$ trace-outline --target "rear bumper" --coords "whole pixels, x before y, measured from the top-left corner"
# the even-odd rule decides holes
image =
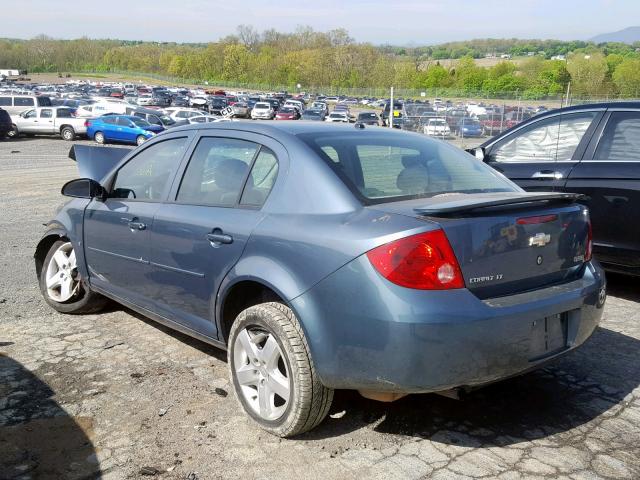
[[[604,272],[597,263],[588,263],[581,279],[561,285],[501,298],[481,300],[465,289],[446,291],[422,291],[398,287],[383,279],[371,266],[365,257],[359,257],[292,301],[292,305],[304,328],[316,368],[324,385],[334,388],[412,393],[440,391],[463,386],[477,386],[522,373],[570,351],[585,342],[596,328],[601,318],[604,300],[601,294],[605,286]],[[547,321],[551,331],[561,325],[565,335],[559,344],[557,336],[548,340],[548,350],[545,343],[544,332]]]

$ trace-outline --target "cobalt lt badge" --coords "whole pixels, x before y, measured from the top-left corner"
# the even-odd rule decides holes
[[[538,255],[536,261],[537,265],[541,265],[543,262],[543,257],[540,255]]]

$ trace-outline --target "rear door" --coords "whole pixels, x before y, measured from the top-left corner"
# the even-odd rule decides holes
[[[54,117],[55,111],[51,108],[43,108],[39,110],[39,115],[37,126],[36,128],[38,132],[50,134],[55,133],[56,130],[54,121]]]
[[[597,258],[603,262],[631,267],[640,267],[640,110],[610,109],[604,119],[601,126],[595,133],[582,161],[571,173],[565,187],[567,191],[586,194],[589,198],[586,203],[589,208],[593,225],[594,249]]]
[[[224,277],[241,256],[251,232],[263,217],[261,209],[269,194],[278,172],[278,162],[276,156],[277,142],[255,134],[232,132],[215,134],[207,132],[206,136],[202,136],[195,147],[180,181],[176,180],[174,200],[166,203],[156,212],[151,237],[151,277],[157,286],[154,292],[154,300],[162,315],[178,319],[184,326],[214,339],[217,334],[214,311],[216,294]]]
[[[588,143],[590,133],[596,126],[604,110],[590,110],[548,116],[527,124],[503,137],[486,149],[485,161],[494,168],[528,191],[561,191],[571,171],[578,163]]]

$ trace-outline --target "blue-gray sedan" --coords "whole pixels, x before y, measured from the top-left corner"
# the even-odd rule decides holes
[[[528,193],[468,154],[440,141],[391,129],[297,121],[262,124],[241,122],[184,126],[164,132],[132,151],[114,148],[75,146],[72,151],[82,178],[66,183],[61,193],[72,198],[49,224],[34,254],[42,296],[56,310],[67,313],[97,312],[109,298],[168,326],[225,349],[236,395],[245,411],[266,430],[280,436],[293,436],[317,426],[328,413],[335,389],[355,389],[371,399],[392,400],[413,392],[453,392],[476,387],[530,370],[581,345],[593,332],[601,317],[606,294],[603,272],[592,256],[591,224],[579,196],[567,193]]]

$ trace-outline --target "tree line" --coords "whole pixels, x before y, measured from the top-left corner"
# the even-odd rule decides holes
[[[392,85],[403,89],[452,91],[462,94],[492,96],[518,96],[531,99],[562,95],[570,81],[572,92],[579,95],[639,97],[640,93],[640,46],[612,43],[596,45],[592,43],[508,39],[504,40],[488,39],[451,43],[430,47],[404,47],[382,46],[356,42],[344,28],[321,33],[309,27],[299,27],[294,33],[284,33],[273,30],[259,32],[252,27],[241,25],[234,34],[208,44],[187,44],[93,39],[57,40],[42,35],[29,40],[0,39],[0,68],[16,68],[34,72],[96,72],[127,71],[161,75],[190,81],[242,85],[284,86],[291,88],[300,83],[304,90],[320,91],[324,88],[386,88]],[[481,66],[476,58],[503,53],[526,56],[515,61],[505,60],[488,67]],[[566,55],[566,60],[550,59],[556,55]]]

